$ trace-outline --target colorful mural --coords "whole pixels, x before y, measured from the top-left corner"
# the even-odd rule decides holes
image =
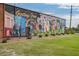
[[[62,21],[61,27],[62,25],[62,29],[61,33],[64,33],[65,29],[66,25],[65,27],[66,22],[63,18],[62,20],[61,23]]]
[[[56,34],[57,32],[57,22],[55,17],[53,20],[53,33]]]
[[[4,14],[5,12],[4,19],[5,19],[4,22],[4,36],[11,36],[12,34],[12,32],[14,24],[14,7],[7,5],[5,5],[5,9]]]
[[[39,26],[40,33],[41,32],[48,32],[50,30],[49,23],[49,16],[41,14],[40,13],[40,17],[37,19]]]
[[[27,10],[20,8],[8,5],[5,4],[5,14],[4,18],[5,16],[4,20],[5,18],[4,23],[4,30],[5,36],[26,36],[28,32],[28,31],[32,34],[36,33],[36,32],[40,33],[38,32],[52,32],[53,34],[60,33],[64,33],[65,25],[65,20],[63,20],[59,18],[52,16],[40,13],[28,10]]]
[[[61,32],[61,19],[57,19],[57,33],[60,34]]]
[[[15,16],[14,27],[13,26],[14,31],[13,29],[14,33],[12,33],[16,36],[26,36],[26,17],[22,16]]]

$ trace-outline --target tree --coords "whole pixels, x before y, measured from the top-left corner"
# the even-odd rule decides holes
[[[77,26],[78,30],[79,28],[79,23]]]

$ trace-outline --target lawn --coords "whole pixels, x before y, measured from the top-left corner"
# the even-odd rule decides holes
[[[55,36],[47,36],[49,37],[38,38],[36,37],[31,40],[27,39],[27,40],[22,38],[15,41],[16,40],[9,40],[8,43],[0,43],[0,55],[4,55],[13,56],[13,55],[20,56],[24,56],[22,55],[29,56],[27,55],[34,56],[79,56],[79,34],[71,34],[67,35],[63,35],[57,36],[59,35]]]

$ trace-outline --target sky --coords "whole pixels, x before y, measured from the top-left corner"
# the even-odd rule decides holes
[[[70,10],[71,8],[69,4],[64,5],[66,4],[59,4],[45,3],[16,3],[15,5],[19,7],[31,10],[43,13],[52,15],[66,19],[66,27],[69,27],[70,19]],[[79,3],[78,5],[76,4],[71,5],[73,6],[72,9],[72,27],[76,27],[79,23]]]

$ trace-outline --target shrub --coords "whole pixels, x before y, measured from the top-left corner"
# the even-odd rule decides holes
[[[65,30],[65,33],[68,34],[74,34],[76,32],[72,29],[69,28]]]
[[[55,36],[55,34],[53,33],[50,34],[53,36]]]
[[[60,33],[56,33],[56,35],[60,35]]]
[[[61,33],[63,35],[66,33]]]
[[[27,38],[28,39],[32,39],[32,36],[29,35]]]
[[[7,43],[7,39],[6,38],[2,40],[2,43]]]
[[[50,32],[45,32],[45,36],[47,37],[49,33]]]
[[[31,39],[32,38],[32,34],[30,32],[27,36],[27,39]]]
[[[46,38],[48,35],[49,34],[45,34]]]
[[[37,33],[34,33],[34,36],[37,36]]]
[[[71,29],[70,33],[73,34],[75,33],[75,31]]]
[[[43,35],[39,35],[39,38],[43,37],[41,36]]]
[[[39,38],[41,38],[43,33],[41,32],[39,32],[39,36],[38,34]]]

